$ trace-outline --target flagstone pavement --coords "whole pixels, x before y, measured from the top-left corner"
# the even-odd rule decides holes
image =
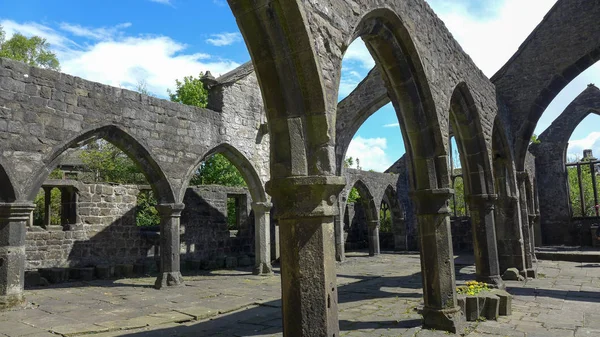
[[[280,303],[280,279],[277,273],[270,277],[253,276],[249,269],[210,271],[203,274],[185,275],[185,286],[163,290],[152,289],[154,281],[152,277],[106,281],[74,282],[26,290],[28,308],[0,313],[0,336],[63,336],[92,335],[96,337],[123,336],[282,336]],[[600,264],[590,263],[540,261],[536,264],[539,278],[522,282],[507,282],[507,290],[514,295],[512,315],[495,321],[481,321],[470,324],[460,333],[470,337],[512,336],[527,337],[564,337],[600,336]],[[445,332],[421,330],[421,317],[416,310],[422,303],[419,254],[385,254],[369,258],[364,252],[350,253],[347,261],[338,265],[339,315],[341,336],[448,336]],[[473,279],[475,270],[470,256],[456,256],[457,284]]]

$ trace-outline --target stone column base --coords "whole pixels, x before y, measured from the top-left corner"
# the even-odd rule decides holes
[[[536,270],[532,268],[528,268],[527,270],[521,271],[521,273],[524,277],[528,278],[532,278],[533,279],[537,278],[537,274]]]
[[[25,303],[25,299],[23,295],[24,294],[13,294],[15,295],[10,295],[0,296],[0,311],[22,307]]]
[[[273,275],[272,265],[265,263],[260,263],[260,265],[255,267],[253,271],[254,276],[255,275],[262,276],[269,276]]]
[[[422,313],[423,317],[423,328],[448,331],[454,333],[462,332],[464,330],[465,322],[465,318],[459,306],[451,309],[438,310],[436,309],[424,308]]]
[[[180,272],[164,272],[166,273],[161,273],[158,277],[155,283],[155,287],[156,289],[160,289],[165,287],[169,287],[178,286],[184,285],[183,278]]]
[[[494,275],[492,276],[477,276],[476,279],[479,282],[483,282],[488,284],[498,289],[505,290],[506,286],[500,275]]]

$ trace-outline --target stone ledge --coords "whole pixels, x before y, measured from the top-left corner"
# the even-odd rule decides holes
[[[476,295],[457,295],[458,304],[464,314],[467,321],[476,321],[481,318],[484,318],[488,320],[497,320],[499,316],[510,316],[512,313],[512,295],[503,290],[494,289],[492,290],[482,292]]]

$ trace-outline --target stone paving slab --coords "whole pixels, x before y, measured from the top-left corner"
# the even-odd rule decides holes
[[[51,333],[66,336],[91,335],[97,337],[124,336],[282,336],[280,289],[279,276],[261,277],[252,275],[249,269],[213,272],[185,277],[186,286],[157,291],[152,286],[154,278],[124,279],[126,280],[80,282],[42,289],[26,290],[26,296],[31,303],[28,309],[0,313],[0,336],[47,336]],[[494,321],[482,321],[469,324],[462,334],[471,337],[513,336],[526,337],[538,336],[563,337],[600,336],[600,266],[565,261],[539,261],[537,267],[540,278],[523,282],[507,282],[508,291],[514,295],[513,315]],[[421,317],[416,310],[422,305],[421,275],[418,255],[386,254],[371,259],[357,253],[338,266],[339,312],[341,336],[449,336],[445,332],[421,330]],[[463,282],[474,278],[474,267],[461,262],[457,267],[457,280]]]

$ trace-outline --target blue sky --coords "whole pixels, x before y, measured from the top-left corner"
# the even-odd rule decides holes
[[[158,96],[166,97],[166,90],[173,87],[175,79],[209,70],[216,76],[224,73],[249,60],[249,56],[231,12],[225,0],[135,0],[74,1],[20,0],[16,1],[0,1],[0,23],[9,36],[17,31],[27,35],[38,35],[46,38],[59,58],[63,72],[106,84],[134,89],[140,81],[146,82],[149,90]],[[556,0],[428,0],[430,4],[465,50],[488,76],[493,75],[510,57],[526,37],[540,21]],[[348,155],[360,158],[362,168],[383,171],[405,152],[395,113],[389,104],[367,120],[353,139]],[[349,47],[344,60],[340,99],[348,94],[373,66],[374,62],[360,40]],[[597,64],[581,75],[562,92],[543,115],[535,133],[541,133],[566,106],[590,83],[595,83],[600,75],[600,66]],[[569,152],[573,157],[586,148],[592,148],[600,156],[600,117],[594,116],[586,119],[573,134]]]

